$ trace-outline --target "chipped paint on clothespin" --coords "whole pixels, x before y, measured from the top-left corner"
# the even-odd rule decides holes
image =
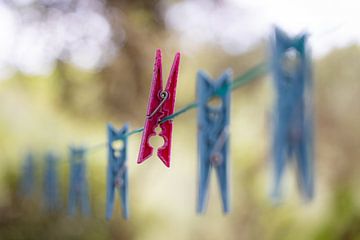
[[[128,137],[127,134],[129,129],[128,124],[125,124],[123,128],[119,130],[115,129],[110,123],[107,125],[108,141],[108,156],[107,179],[107,189],[106,212],[106,217],[108,220],[111,219],[114,206],[115,194],[116,189],[118,189],[120,196],[121,201],[122,211],[123,218],[128,219],[129,215],[128,204],[128,182],[127,157],[127,141]]]
[[[272,57],[271,66],[275,91],[275,103],[273,117],[273,134],[272,157],[274,164],[274,186],[272,194],[275,201],[281,200],[281,181],[285,168],[286,164],[292,157],[296,158],[298,178],[301,193],[305,199],[312,199],[314,189],[313,158],[313,132],[312,92],[312,75],[310,53],[306,43],[307,38],[307,34],[301,34],[293,38],[291,38],[278,28],[275,28],[275,32],[271,42]]]
[[[197,210],[198,213],[204,213],[207,199],[209,185],[210,173],[211,168],[215,168],[216,170],[221,196],[224,213],[229,213],[229,207],[228,171],[229,143],[229,130],[230,112],[231,86],[231,75],[230,71],[226,71],[218,80],[214,81],[203,72],[199,71],[197,75],[197,92],[198,114],[198,140],[199,162],[199,184]],[[215,98],[219,101],[216,106],[212,105],[210,101]],[[217,94],[221,91],[221,95]]]
[[[45,208],[50,211],[54,211],[59,209],[60,205],[59,196],[59,187],[57,171],[57,166],[58,160],[56,156],[52,153],[50,152],[46,155],[45,159],[45,163],[44,184],[44,200]]]
[[[89,215],[90,211],[89,201],[88,186],[86,176],[86,164],[85,159],[86,149],[82,147],[75,147],[71,146],[70,149],[70,176],[69,199],[69,203],[68,210],[70,215],[75,215],[77,206],[80,206],[81,212],[84,215]]]
[[[25,157],[24,162],[22,166],[21,186],[21,195],[25,197],[28,197],[32,195],[34,190],[34,180],[35,182],[34,175],[35,168],[34,165],[34,157],[32,153],[30,152],[28,152]]]
[[[173,125],[172,120],[162,122],[160,121],[174,112],[177,80],[180,61],[180,53],[176,53],[174,60],[166,86],[165,90],[163,89],[162,76],[162,63],[161,50],[157,49],[154,67],[153,78],[150,90],[149,99],[147,110],[147,115],[146,119],[140,147],[140,150],[137,162],[141,163],[151,156],[153,153],[153,148],[150,144],[149,141],[151,137],[156,135],[156,127],[160,126],[161,130],[159,134],[164,140],[164,145],[157,150],[157,155],[166,166],[170,167],[171,146],[172,130]]]

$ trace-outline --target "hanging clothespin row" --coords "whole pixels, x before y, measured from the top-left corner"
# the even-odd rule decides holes
[[[78,147],[70,146],[70,176],[69,199],[69,203],[68,210],[70,215],[75,215],[77,206],[80,206],[81,214],[85,215],[89,215],[90,213],[88,186],[86,175],[86,164],[85,159],[86,149],[82,147]]]
[[[58,210],[60,206],[59,193],[59,186],[57,170],[57,166],[58,160],[56,156],[51,152],[50,152],[46,154],[45,159],[45,163],[44,184],[44,198],[45,208],[49,211],[53,211]]]
[[[164,140],[164,145],[157,150],[157,155],[166,166],[170,168],[172,129],[173,125],[172,120],[161,122],[164,118],[174,113],[176,90],[180,60],[180,53],[176,53],[174,60],[167,83],[165,89],[163,89],[162,76],[162,60],[161,51],[159,48],[156,53],[153,75],[150,91],[145,124],[143,133],[137,162],[141,163],[151,156],[153,153],[153,148],[149,142],[150,138],[157,134],[155,129],[160,126],[161,130],[159,134]]]
[[[120,195],[122,210],[123,218],[128,219],[129,215],[128,204],[128,181],[127,158],[127,146],[128,138],[127,134],[129,129],[128,124],[125,124],[124,127],[119,130],[115,128],[110,124],[107,125],[108,143],[108,156],[107,179],[107,189],[106,212],[106,217],[108,220],[111,219],[114,206],[115,192],[117,188]]]
[[[35,182],[34,175],[35,170],[34,161],[34,157],[32,152],[28,152],[25,157],[24,162],[22,166],[21,186],[20,192],[22,196],[27,197],[31,196],[33,194],[34,188],[34,180]]]
[[[229,188],[228,184],[229,132],[230,108],[231,90],[231,73],[227,71],[217,80],[213,80],[203,72],[199,71],[197,75],[197,93],[198,115],[198,137],[199,171],[199,181],[198,192],[197,213],[204,213],[205,211],[208,193],[210,174],[212,167],[216,170],[222,201],[223,210],[224,214],[229,212]]]
[[[275,28],[274,34],[271,40],[271,65],[275,94],[275,103],[273,115],[273,133],[272,158],[274,165],[274,185],[272,194],[275,201],[281,200],[281,180],[288,162],[292,159],[296,159],[297,174],[300,191],[305,200],[310,200],[313,196],[314,189],[313,156],[313,121],[312,98],[312,75],[310,53],[307,43],[307,34],[301,34],[292,38],[278,28]]]

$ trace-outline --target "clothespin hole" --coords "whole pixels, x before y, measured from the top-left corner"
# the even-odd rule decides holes
[[[114,151],[114,155],[116,158],[120,158],[121,154],[121,152],[119,151]]]
[[[123,141],[119,140],[114,140],[116,141],[113,141],[111,145],[114,151],[114,156],[118,158],[121,156],[121,149],[122,149],[124,145]]]
[[[219,96],[215,96],[211,98],[210,98],[207,103],[207,105],[208,107],[213,109],[217,109],[222,107],[222,100]]]
[[[123,147],[123,141],[119,140],[116,140],[112,142],[112,148],[115,150],[121,150]]]
[[[161,130],[161,129],[159,126],[155,128],[156,135],[152,136],[149,140],[150,145],[155,149],[157,149],[163,146],[164,145],[164,141],[163,137],[159,136],[159,134]]]
[[[293,76],[295,73],[300,64],[300,59],[299,52],[294,48],[289,48],[289,49],[285,51],[282,60],[282,68],[285,73],[289,76]]]

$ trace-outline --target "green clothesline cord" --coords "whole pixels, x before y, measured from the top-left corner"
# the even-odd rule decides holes
[[[215,93],[215,97],[216,95],[220,96],[224,94],[224,93],[227,89],[229,87],[233,90],[240,87],[249,82],[262,76],[267,73],[267,64],[265,63],[260,63],[246,72],[242,75],[239,76],[233,80],[229,86],[225,86],[219,89],[220,90]],[[197,108],[197,104],[196,102],[192,102],[171,115],[168,116],[163,119],[160,123],[173,119],[178,116],[192,109]]]
[[[238,88],[253,80],[254,80],[266,74],[268,70],[267,63],[263,62],[253,67],[243,74],[237,77],[231,82],[230,86],[226,86],[223,87],[218,90],[215,95],[219,95],[221,96],[226,90],[229,87],[233,90]],[[192,102],[174,113],[164,118],[160,123],[163,123],[169,120],[171,120],[184,113],[192,109],[197,108],[197,105],[198,106],[196,102]],[[138,128],[127,133],[126,137],[142,132],[145,128]],[[106,143],[101,143],[87,148],[88,150],[98,148],[106,145]]]

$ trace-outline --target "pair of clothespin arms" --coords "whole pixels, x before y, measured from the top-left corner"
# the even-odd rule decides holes
[[[34,190],[34,180],[35,182],[34,175],[35,168],[34,165],[34,157],[32,153],[30,152],[28,152],[25,157],[24,162],[22,166],[21,186],[20,192],[22,196],[29,197],[31,196]]]
[[[282,30],[275,28],[275,32],[271,42],[271,66],[275,91],[275,104],[272,118],[273,126],[273,134],[272,157],[274,164],[274,188],[272,194],[275,200],[281,199],[281,180],[287,163],[292,157],[296,158],[299,186],[303,197],[307,200],[312,199],[314,190],[313,167],[313,131],[312,88],[312,74],[310,57],[306,42],[307,38],[307,34],[301,34],[293,38],[288,37]]]
[[[129,215],[128,204],[128,169],[126,164],[127,160],[128,128],[129,130],[128,124],[125,124],[123,128],[119,129],[114,128],[111,124],[108,124],[107,128],[108,144],[107,142],[108,152],[107,181],[106,213],[106,218],[109,220],[112,216],[113,209],[114,205],[115,194],[116,188],[120,194],[123,218],[127,219]]]
[[[44,202],[46,210],[50,211],[54,211],[58,210],[60,206],[59,193],[59,185],[57,171],[57,166],[58,160],[56,156],[56,155],[51,152],[49,152],[45,157],[45,165],[44,186],[44,198],[45,202]]]
[[[80,210],[83,215],[89,215],[90,211],[88,186],[86,175],[86,164],[85,159],[86,149],[82,147],[77,147],[71,146],[69,150],[70,150],[70,183],[69,192],[68,199],[69,197],[68,204],[68,210],[70,215],[74,215],[76,212],[76,208],[80,206]]]

